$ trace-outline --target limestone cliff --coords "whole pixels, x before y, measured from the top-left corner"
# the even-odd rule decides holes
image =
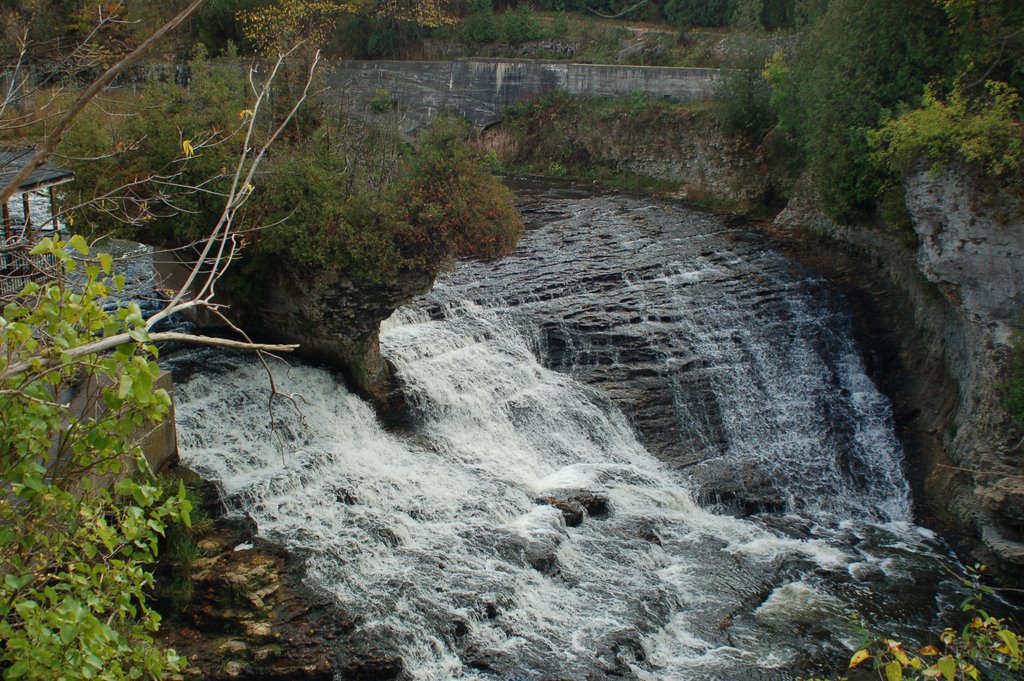
[[[921,511],[956,529],[964,546],[975,558],[991,564],[1002,578],[1016,582],[1024,572],[1024,441],[1001,405],[998,387],[1007,354],[1010,326],[1024,310],[1024,210],[1016,192],[998,193],[967,168],[952,167],[937,175],[921,168],[905,177],[906,205],[913,222],[914,246],[887,226],[842,227],[830,221],[816,206],[806,178],[800,182],[788,207],[776,219],[776,225],[809,229],[856,253],[876,270],[879,280],[862,285],[881,287],[892,298],[883,304],[879,322],[891,325],[906,380],[889,386],[910,435],[909,457]]]
[[[264,274],[265,280],[253,288],[260,294],[234,289],[218,292],[217,302],[225,306],[224,313],[252,337],[276,342],[300,344],[297,355],[344,373],[353,387],[362,391],[379,406],[386,405],[391,391],[389,369],[380,354],[378,339],[380,322],[390,316],[397,308],[429,290],[433,283],[434,275],[422,270],[403,271],[392,284],[356,283],[342,273],[331,269],[302,270],[281,261],[278,267]],[[154,263],[161,286],[179,290],[185,283],[188,269],[175,260]],[[192,315],[192,320],[202,327],[224,327],[223,321],[208,314]]]
[[[378,340],[380,322],[390,316],[397,308],[429,290],[433,282],[433,276],[423,271],[407,271],[400,274],[393,285],[357,284],[336,271],[301,272],[282,267],[272,273],[265,297],[255,305],[246,305],[242,310],[244,326],[254,334],[279,341],[301,343],[299,353],[305,358],[343,371],[353,385],[363,391],[380,406],[388,399],[390,372],[380,353]]]
[[[577,170],[586,171],[594,167],[632,173],[679,184],[679,196],[701,205],[722,206],[745,210],[776,204],[792,183],[781,163],[772,162],[770,145],[755,146],[747,141],[725,136],[707,111],[689,109],[656,102],[634,111],[629,107],[602,107],[587,100],[554,100],[538,107],[528,120],[515,119],[485,132],[485,142],[510,164],[559,165],[570,172]]]
[[[670,121],[652,121],[650,126],[639,126],[630,118],[618,118],[605,122],[603,126],[582,128],[579,134],[597,158],[613,163],[617,169],[623,169],[643,175],[681,183],[683,196],[694,199],[720,198],[742,207],[750,207],[770,200],[780,179],[778,172],[770,172],[763,151],[738,140],[725,137],[706,116],[685,115]]]

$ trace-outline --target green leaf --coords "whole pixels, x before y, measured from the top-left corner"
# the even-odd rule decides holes
[[[35,256],[41,255],[52,252],[53,248],[53,241],[51,237],[45,237],[30,250],[30,255]]]
[[[112,268],[113,260],[112,256],[108,253],[101,253],[97,256],[104,274],[109,275]]]
[[[82,255],[87,255],[89,251],[88,245],[84,237],[78,234],[76,234],[71,236],[68,242],[69,246]]]
[[[13,591],[19,590],[33,581],[34,576],[31,572],[20,576],[20,577],[9,573],[4,576],[4,586]]]
[[[956,660],[951,655],[946,655],[938,660],[935,665],[943,675],[946,681],[954,681],[957,668]]]
[[[886,678],[886,681],[902,681],[903,677],[902,665],[897,661],[890,661],[884,666],[884,670]]]
[[[23,677],[32,667],[32,660],[20,660],[13,664],[5,673],[5,679],[17,679]]]
[[[10,528],[3,525],[0,529],[0,546],[4,546],[12,542],[17,538],[17,534]]]
[[[123,375],[118,390],[118,397],[121,399],[125,399],[132,390],[133,386],[133,380],[131,376],[127,375]]]
[[[997,632],[997,634],[1004,642],[1011,655],[1018,658],[1021,654],[1018,637],[1013,631],[1002,629]]]

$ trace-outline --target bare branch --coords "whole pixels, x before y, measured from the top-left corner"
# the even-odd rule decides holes
[[[320,57],[319,50],[315,54],[309,69],[303,91],[279,125],[262,145],[246,169],[247,157],[255,130],[257,116],[270,91],[270,86],[283,63],[298,47],[298,45],[279,57],[259,92],[250,117],[242,150],[223,211],[197,259],[197,263],[176,295],[164,309],[151,317],[148,322],[148,328],[175,311],[176,307],[189,295],[208,300],[212,295],[212,289],[229,261],[224,256],[230,240],[231,230],[235,214],[251,194],[251,184],[256,172],[268,149],[273,144],[307,98]],[[196,292],[191,290],[203,273],[202,268],[216,248],[212,261],[213,266]]]
[[[179,342],[207,346],[256,351],[279,352],[291,352],[298,348],[298,344],[264,344],[177,332],[158,332],[149,334],[144,342]],[[93,354],[105,352],[129,343],[139,342],[127,332],[117,334],[70,349],[63,353],[66,365],[77,359]],[[0,382],[8,380],[32,368],[39,358],[24,361],[10,365],[0,374]],[[43,372],[52,364],[57,364],[56,360],[41,360]]]

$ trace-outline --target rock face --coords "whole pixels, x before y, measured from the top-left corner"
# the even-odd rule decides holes
[[[816,206],[805,178],[788,206],[776,219],[776,225],[810,229],[858,253],[861,261],[872,265],[879,279],[862,285],[884,289],[879,322],[888,324],[898,355],[888,378],[897,416],[907,428],[909,463],[922,513],[957,531],[965,548],[977,559],[990,564],[1003,580],[1018,581],[1024,576],[1024,495],[1022,435],[1002,408],[998,387],[1007,355],[1010,328],[1024,309],[1024,223],[1021,200],[1014,192],[996,194],[966,168],[954,167],[937,176],[920,169],[904,179],[908,205],[918,245],[910,247],[893,230],[861,226],[843,227],[831,222]]]
[[[197,543],[202,556],[194,561],[191,576],[194,594],[179,616],[180,622],[162,627],[162,643],[187,656],[189,663],[184,678],[209,679],[262,679],[331,680],[334,674],[335,656],[332,642],[352,629],[351,617],[339,612],[330,600],[307,589],[295,575],[287,572],[284,555],[266,546],[253,548],[250,534],[237,525],[220,524],[216,530]]]
[[[786,193],[791,183],[784,171],[768,158],[764,148],[756,148],[741,140],[727,137],[707,115],[677,109],[663,110],[651,108],[634,115],[625,113],[612,117],[602,116],[576,117],[563,136],[561,130],[554,133],[543,124],[532,126],[524,141],[505,152],[521,160],[531,160],[546,147],[556,144],[573,151],[567,163],[585,167],[589,164],[605,164],[616,169],[682,184],[680,195],[701,205],[716,206],[725,205],[743,210],[776,204],[779,197]],[[485,138],[498,145],[507,133],[499,126],[485,133]]]
[[[339,608],[329,595],[306,586],[298,560],[280,548],[252,537],[252,529],[242,523],[222,520],[197,543],[201,556],[193,561],[191,571],[192,595],[175,620],[161,627],[161,643],[188,657],[189,664],[181,679],[200,679],[206,681],[237,680],[328,681],[339,678],[361,681],[402,681],[408,678],[402,658],[389,649],[387,644],[355,630],[359,618]]]
[[[358,119],[373,123],[378,119],[369,103],[380,90],[386,91],[403,113],[401,123],[403,131],[410,132],[430,121],[439,111],[454,111],[479,127],[487,127],[498,122],[505,108],[555,90],[578,96],[627,96],[636,91],[653,98],[666,98],[678,101],[703,101],[712,95],[718,75],[717,69],[673,67],[579,64],[546,60],[470,59],[447,62],[387,61],[347,61],[335,63],[326,77],[330,87],[327,97],[332,103]]]
[[[340,274],[332,272],[298,272],[282,267],[274,273],[267,297],[244,313],[243,325],[255,334],[281,342],[297,342],[301,344],[300,353],[308,359],[343,371],[354,385],[364,391],[378,404],[386,402],[390,389],[390,371],[380,354],[378,340],[380,322],[390,316],[397,308],[429,290],[434,278],[426,272],[416,271],[402,273],[393,286],[373,286],[357,285]]]
[[[777,173],[770,172],[761,152],[739,141],[725,137],[714,123],[697,117],[691,117],[667,125],[639,130],[630,117],[611,121],[608,130],[581,130],[581,136],[595,152],[594,157],[613,162],[616,167],[652,177],[684,183],[684,195],[694,200],[721,199],[744,207],[769,202],[779,179]]]
[[[992,333],[999,343],[1005,340],[1009,323],[1019,316],[1024,308],[1024,208],[1020,197],[1005,191],[986,199],[985,195],[999,190],[978,185],[978,180],[962,167],[955,167],[940,175],[921,170],[906,178],[907,206],[912,215],[920,243],[917,254],[920,270],[932,282],[974,322]]]

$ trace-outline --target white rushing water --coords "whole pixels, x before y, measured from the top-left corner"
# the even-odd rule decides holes
[[[587,679],[730,679],[779,678],[841,658],[853,641],[846,612],[870,604],[877,619],[892,627],[910,626],[881,612],[872,599],[936,608],[934,584],[920,585],[921,567],[934,559],[936,545],[930,533],[908,524],[909,508],[885,406],[849,343],[827,378],[812,375],[821,362],[808,343],[790,342],[772,348],[751,328],[728,330],[725,344],[713,326],[694,341],[710,367],[729,444],[721,457],[772,457],[776,477],[789,466],[795,477],[815,479],[832,496],[766,516],[743,519],[698,507],[694,477],[649,452],[615,401],[571,371],[554,371],[540,362],[535,306],[500,302],[515,291],[498,277],[497,289],[473,301],[457,278],[419,307],[403,310],[385,325],[381,341],[407,392],[414,427],[403,433],[385,432],[369,407],[324,370],[275,367],[277,389],[295,400],[275,399],[273,432],[268,412],[268,382],[261,366],[242,361],[228,370],[198,374],[178,388],[177,415],[182,462],[221,485],[230,511],[251,515],[262,535],[302,551],[312,583],[334,595],[345,609],[361,615],[360,630],[400,654],[414,678]],[[849,429],[858,448],[882,453],[872,465],[890,467],[854,485],[824,456],[820,465],[809,450],[822,445],[822,439],[800,441],[800,433],[821,431],[820,392],[834,385],[863,417]],[[555,504],[576,498],[590,498],[592,514],[570,527]],[[627,280],[642,307],[664,305],[644,299],[652,285]],[[759,373],[759,390],[747,389],[748,374],[727,371],[738,363]],[[670,285],[677,312],[694,305]],[[764,405],[772,391],[788,399]],[[736,324],[740,315],[714,317]]]

